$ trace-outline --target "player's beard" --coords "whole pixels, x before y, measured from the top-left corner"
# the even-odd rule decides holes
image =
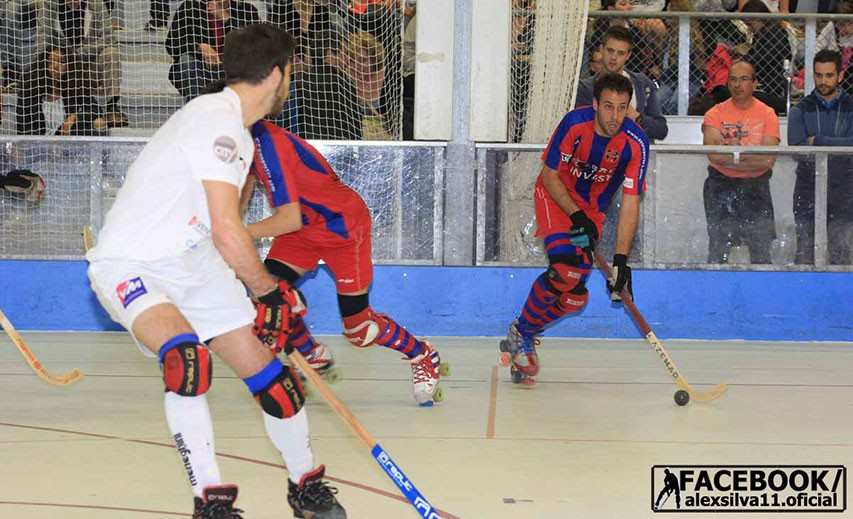
[[[280,115],[289,96],[289,82],[285,82],[284,77],[277,87],[274,93],[270,109],[267,115],[273,117]],[[287,88],[282,88],[284,86]]]
[[[825,98],[828,98],[834,96],[837,90],[837,85],[833,86],[825,85],[819,85],[815,88],[817,88],[819,94]]]

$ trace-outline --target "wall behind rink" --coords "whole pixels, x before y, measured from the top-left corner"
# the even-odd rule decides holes
[[[853,341],[853,319],[849,307],[853,278],[849,273],[698,271],[635,270],[634,283],[638,306],[660,338],[779,340],[802,341]],[[376,266],[371,298],[373,308],[391,315],[418,335],[500,336],[506,333],[506,328],[523,303],[530,285],[543,269],[534,267],[473,267]],[[0,261],[0,307],[21,330],[119,330],[100,308],[88,285],[83,261],[27,261],[5,260]],[[640,335],[624,311],[608,303],[602,278],[596,272],[590,279],[591,302],[580,315],[567,318],[548,331],[548,336],[602,338],[634,338]],[[321,334],[341,333],[333,282],[325,269],[302,285],[310,306],[308,321],[313,332]]]

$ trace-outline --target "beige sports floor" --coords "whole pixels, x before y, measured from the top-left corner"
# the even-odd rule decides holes
[[[696,385],[729,382],[729,391],[717,402],[676,407],[671,400],[674,388],[662,366],[643,341],[590,341],[547,339],[540,352],[544,366],[539,386],[529,391],[510,384],[507,371],[496,369],[496,338],[433,338],[454,373],[443,382],[448,400],[433,409],[416,408],[411,400],[407,366],[393,353],[379,349],[353,350],[339,337],[329,337],[345,379],[332,387],[446,518],[589,518],[698,517],[694,514],[653,514],[650,510],[650,466],[657,464],[843,464],[853,468],[853,345],[664,341],[684,374]],[[88,377],[71,387],[51,387],[34,376],[4,333],[0,335],[0,519],[190,517],[191,497],[180,460],[170,445],[162,409],[162,385],[156,363],[138,353],[127,335],[111,333],[22,333],[47,368],[59,372],[79,367]],[[277,452],[266,439],[259,413],[241,381],[219,363],[209,396],[217,435],[216,447],[223,477],[240,485],[239,503],[249,519],[291,518],[284,496],[285,475]],[[326,465],[350,518],[417,518],[366,450],[315,392],[308,405],[315,456]],[[849,516],[845,514],[788,514],[793,518]]]

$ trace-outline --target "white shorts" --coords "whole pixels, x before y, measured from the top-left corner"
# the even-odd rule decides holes
[[[90,264],[88,273],[91,285],[100,302],[112,319],[131,331],[134,321],[141,313],[155,305],[166,303],[174,304],[190,324],[199,338],[203,342],[252,323],[255,317],[255,311],[246,289],[212,244],[201,246],[178,258],[169,258],[153,262],[141,263],[122,260],[99,260]],[[142,348],[144,353],[151,354],[149,350]]]

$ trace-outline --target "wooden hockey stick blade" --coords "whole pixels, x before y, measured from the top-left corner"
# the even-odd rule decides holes
[[[624,308],[629,314],[654,350],[664,363],[667,370],[678,387],[688,392],[693,400],[700,402],[707,402],[719,398],[727,389],[727,385],[722,383],[714,386],[708,390],[702,391],[693,388],[681,374],[667,351],[639,310],[634,303],[633,298],[627,288],[623,288],[620,294]],[[610,266],[596,250],[593,254],[595,262],[608,281],[613,282],[613,275]]]
[[[67,373],[61,374],[54,374],[48,371],[35,356],[26,344],[23,339],[5,315],[0,309],[0,325],[6,332],[12,341],[31,368],[41,379],[50,384],[63,386],[74,383],[83,378],[83,374],[79,370],[75,369]]]
[[[380,445],[341,401],[303,357],[297,349],[288,355],[292,361],[309,380],[336,414],[346,422],[364,444],[371,449],[371,454],[386,474],[395,484],[421,517],[425,519],[441,519],[438,510],[430,504],[404,473],[400,467]]]
[[[94,247],[94,239],[93,232],[91,226],[87,226],[84,227],[82,232],[84,248],[86,252],[87,252]]]
[[[711,389],[704,391],[693,388],[687,381],[677,368],[674,362],[653,331],[649,329],[645,336],[647,341],[659,356],[678,387],[686,391],[690,394],[691,399],[700,402],[707,402],[720,397],[727,389],[727,385],[723,383],[715,385]],[[624,290],[623,301],[632,317],[636,313],[635,321],[639,318],[647,325],[634,304],[629,293]]]

